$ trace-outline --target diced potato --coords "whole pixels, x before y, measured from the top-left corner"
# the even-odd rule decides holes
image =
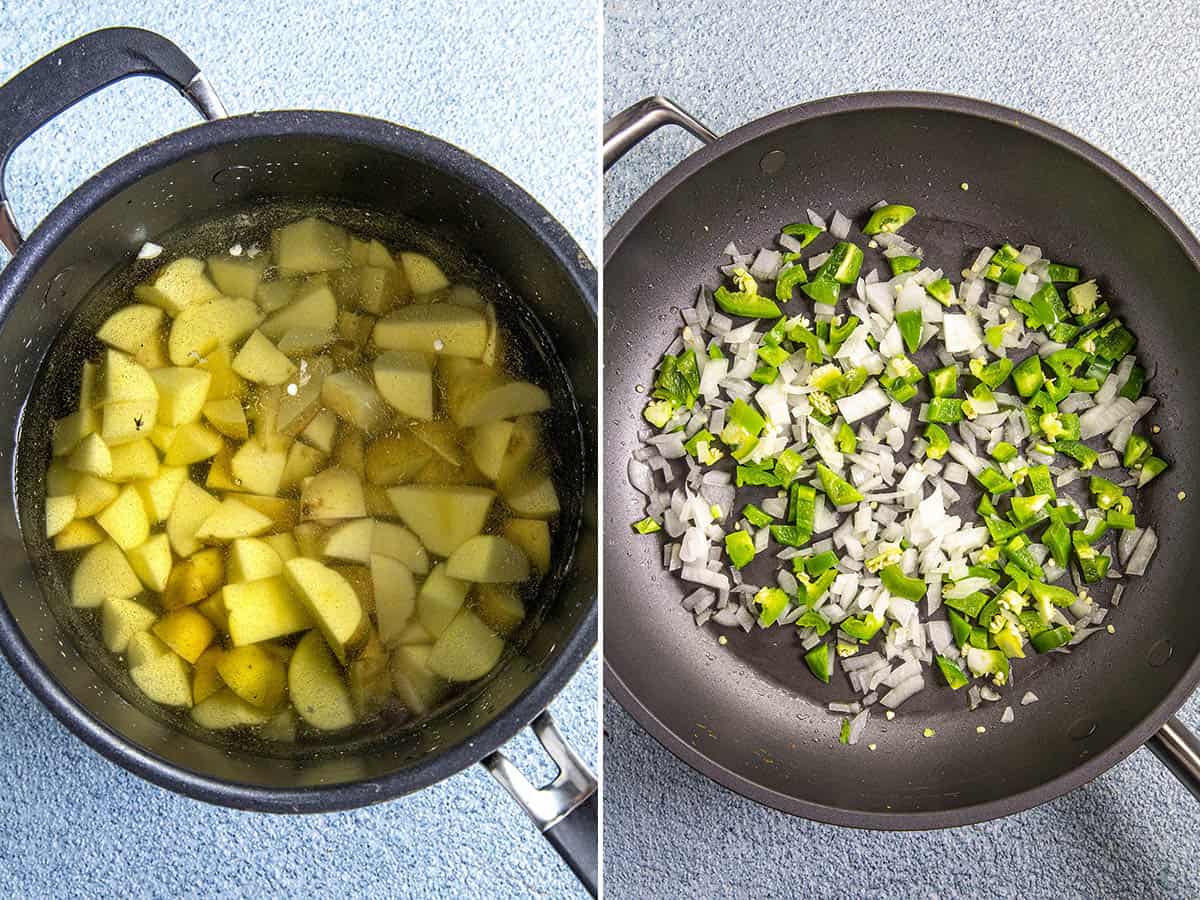
[[[291,530],[299,520],[299,503],[294,499],[261,495],[249,493],[232,493],[227,496],[231,499],[235,499],[265,516],[271,521],[271,526],[265,534]]]
[[[408,570],[414,574],[423,576],[429,572],[429,556],[414,533],[399,524],[383,521],[376,521],[372,534],[371,553],[386,556],[403,563]]]
[[[445,564],[437,564],[431,571],[418,592],[416,605],[417,617],[424,629],[434,638],[439,636],[462,608],[466,600],[470,587],[467,583],[454,578],[449,575]]]
[[[502,338],[498,323],[494,304],[488,302],[484,308],[485,316],[488,326],[488,338],[481,359],[484,364],[490,366],[495,366],[502,353]]]
[[[172,316],[176,316],[187,306],[217,297],[220,290],[205,276],[204,261],[190,257],[184,257],[168,264],[157,271],[150,282],[136,286],[133,293],[138,300],[160,307]]]
[[[410,572],[400,561],[374,553],[370,558],[370,567],[375,603],[375,614],[380,641],[390,645],[398,639],[413,616],[416,608],[417,588]]]
[[[175,431],[174,437],[164,455],[163,463],[170,466],[185,466],[204,461],[216,455],[225,445],[221,435],[199,422],[192,422],[178,427]]]
[[[292,302],[304,281],[302,277],[294,276],[281,278],[260,283],[254,296],[263,312],[271,313],[283,308]]]
[[[169,428],[199,421],[212,381],[212,374],[199,368],[168,367],[154,370],[151,374],[158,391],[159,404],[157,414],[157,422]]]
[[[228,613],[224,603],[224,589],[220,589],[195,605],[195,608],[211,621],[218,630],[225,633],[229,633]]]
[[[483,583],[508,583],[526,581],[530,573],[529,560],[518,546],[502,537],[494,535],[479,535],[465,541],[447,560],[447,574],[460,580]]]
[[[287,460],[287,451],[283,449],[264,449],[261,444],[254,441],[248,441],[240,447],[231,460],[230,466],[234,479],[243,489],[256,494],[273,495],[278,492]]]
[[[278,341],[277,346],[279,351],[289,357],[298,357],[319,352],[334,342],[337,337],[333,331],[310,328],[292,328],[282,334]]]
[[[64,461],[55,459],[51,463],[46,472],[46,496],[62,496],[75,494],[79,482],[84,476],[67,468]]]
[[[433,457],[432,448],[405,428],[393,434],[376,438],[366,450],[364,461],[364,472],[367,480],[376,485],[394,485],[412,480]]]
[[[209,352],[197,367],[209,372],[212,378],[208,393],[209,401],[234,397],[239,399],[247,392],[245,383],[232,369],[233,351],[228,345],[222,345]]]
[[[284,576],[289,586],[306,608],[340,662],[344,663],[360,649],[369,631],[369,622],[357,594],[344,577],[316,560],[298,557],[284,563]]]
[[[249,435],[248,426],[243,406],[238,398],[230,396],[206,402],[202,409],[203,416],[221,433],[227,437],[237,440],[246,440]]]
[[[217,591],[225,581],[225,560],[223,551],[218,548],[205,548],[193,553],[188,559],[200,579],[206,593],[211,593]]]
[[[327,454],[332,452],[337,429],[337,416],[329,410],[321,410],[311,420],[301,433],[301,437],[306,443]]]
[[[179,487],[167,521],[166,532],[176,554],[182,557],[189,556],[201,548],[201,542],[196,538],[196,533],[200,526],[220,505],[220,501],[191,481],[184,480]]]
[[[368,516],[378,518],[389,518],[397,515],[387,495],[386,488],[376,485],[365,483],[363,487],[364,491],[364,500]]]
[[[239,538],[254,537],[263,533],[273,526],[272,520],[258,511],[234,498],[227,497],[204,521],[196,532],[196,539],[206,543],[226,543]]]
[[[258,737],[264,740],[285,743],[295,742],[298,725],[298,718],[290,706],[274,715],[258,729]]]
[[[134,600],[111,597],[103,601],[101,607],[101,633],[104,644],[111,653],[124,654],[133,635],[148,631],[157,619],[157,614]]]
[[[312,273],[342,268],[349,265],[349,236],[345,230],[329,222],[313,217],[309,217],[277,229],[272,236],[274,257],[281,270],[292,272]]]
[[[216,635],[214,626],[206,617],[191,607],[184,607],[169,612],[156,622],[150,631],[187,662],[194,663],[212,642]]]
[[[133,668],[171,653],[168,647],[159,639],[148,631],[134,633],[128,640],[126,651],[126,660],[129,667]]]
[[[480,425],[474,429],[469,445],[472,460],[484,475],[493,481],[499,479],[507,449],[515,427],[512,421],[499,420]]]
[[[99,512],[109,505],[120,494],[120,487],[112,482],[89,474],[84,474],[77,484],[75,494],[76,504],[75,517],[80,518],[88,518]]]
[[[253,644],[313,628],[315,624],[303,605],[293,594],[282,576],[275,576],[251,582],[225,585],[221,592],[228,618],[228,629],[231,640],[235,647]]]
[[[148,539],[150,524],[143,502],[135,486],[127,484],[119,493],[116,499],[95,516],[96,521],[122,550],[128,551],[142,544]]]
[[[301,555],[295,539],[291,533],[280,533],[266,536],[261,540],[272,548],[283,562]]]
[[[479,359],[487,346],[488,330],[485,315],[478,311],[446,303],[404,305],[376,323],[373,335],[376,345],[385,350],[399,350],[431,353]]]
[[[199,698],[189,714],[199,727],[212,730],[224,730],[243,727],[265,726],[271,719],[270,714],[248,703],[228,689],[220,689],[201,700]]]
[[[360,719],[367,719],[379,712],[387,703],[392,694],[391,678],[389,668],[389,656],[378,640],[372,637],[361,655],[347,667],[347,684],[356,713]]]
[[[160,466],[156,476],[148,480],[137,482],[137,487],[152,524],[166,520],[172,511],[176,497],[181,486],[188,476],[187,467]]]
[[[128,355],[113,349],[107,349],[104,355],[99,377],[98,394],[97,401],[102,404],[126,401],[158,400],[158,391],[153,378],[148,370],[136,362]]]
[[[398,268],[396,263],[386,248],[377,240],[365,240],[351,236],[350,242],[350,261],[353,266],[372,265],[381,266],[387,268]]]
[[[237,646],[225,652],[217,664],[217,668],[222,680],[235,694],[258,709],[269,711],[276,709],[283,700],[286,688],[286,671],[283,663],[279,658],[258,645]]]
[[[235,356],[233,363],[234,371],[243,378],[253,383],[271,385],[281,385],[288,381],[297,371],[295,364],[282,352],[260,331],[256,330],[249,337]]]
[[[115,311],[104,323],[96,333],[98,339],[109,346],[128,354],[144,367],[149,368],[164,364],[167,360],[163,348],[165,314],[162,308],[146,304],[134,304]]]
[[[152,436],[157,423],[158,400],[154,397],[142,400],[120,401],[104,405],[101,420],[100,436],[111,447],[139,439],[149,434]]]
[[[336,300],[327,284],[317,283],[309,283],[299,290],[294,300],[288,305],[275,312],[262,323],[261,329],[265,335],[273,340],[277,340],[290,330],[297,328],[306,328],[329,332],[336,328],[338,312]]]
[[[560,512],[560,506],[556,491],[552,481],[548,476],[535,474],[522,479],[518,479],[505,487],[503,492],[504,502],[520,517],[547,519],[552,518]]]
[[[189,558],[174,566],[169,573],[162,594],[161,602],[164,609],[171,610],[194,605],[205,599],[209,593],[200,572]]]
[[[280,395],[276,427],[278,432],[288,437],[294,437],[304,432],[320,411],[322,391],[325,379],[334,371],[332,361],[325,356],[311,361],[303,360],[296,382],[297,388],[296,393],[285,392]],[[332,419],[334,414],[328,413]]]
[[[88,549],[78,564],[72,577],[71,600],[75,608],[94,608],[107,598],[129,599],[142,592],[142,586],[120,547],[111,540],[106,540]]]
[[[301,514],[304,519],[322,521],[363,518],[366,513],[361,480],[353,471],[338,465],[326,469],[304,482],[301,494]]]
[[[331,563],[328,567],[343,577],[354,590],[367,616],[373,615],[375,608],[374,588],[370,571],[366,566],[351,564],[335,564]]]
[[[325,642],[320,631],[313,630],[303,637],[291,659],[288,670],[288,689],[295,711],[309,724],[321,730],[340,730],[355,724],[357,718],[352,699],[333,654]]]
[[[283,562],[276,550],[264,540],[255,538],[235,539],[231,545],[228,569],[229,580],[233,583],[241,583],[259,580],[282,574]]]
[[[77,472],[94,475],[101,478],[106,478],[112,473],[112,458],[108,446],[98,434],[91,434],[84,438],[70,455],[67,460],[67,467]]]
[[[435,674],[452,681],[474,681],[488,674],[499,661],[504,649],[504,640],[493,632],[483,621],[470,610],[462,609],[433,644],[428,660],[429,669]]]
[[[211,645],[201,655],[193,665],[192,682],[193,699],[196,704],[202,704],[206,699],[223,690],[224,684],[217,669],[217,665],[225,651],[218,645]]]
[[[454,284],[449,291],[449,302],[461,306],[485,311],[488,305],[478,290],[468,285],[462,284]]]
[[[193,366],[221,346],[231,346],[249,335],[262,321],[263,316],[254,301],[244,298],[218,297],[190,305],[180,312],[173,321],[168,338],[168,352],[171,363],[176,366]]]
[[[406,644],[393,649],[391,659],[391,673],[393,690],[406,708],[414,715],[424,715],[437,703],[446,690],[446,684],[429,670],[428,662],[431,651],[431,645]]]
[[[349,310],[343,309],[338,312],[337,329],[337,335],[340,340],[351,346],[358,347],[366,346],[371,338],[375,323],[375,317]]]
[[[416,294],[428,294],[443,290],[449,286],[449,282],[440,266],[427,256],[413,252],[404,252],[400,254],[401,263],[412,292]]]
[[[384,399],[402,414],[425,420],[432,420],[434,412],[434,390],[432,365],[428,356],[420,352],[392,350],[381,353],[374,362],[373,371],[376,387]]]
[[[406,300],[407,280],[398,268],[369,265],[363,265],[338,273],[334,280],[335,291],[347,306],[360,308],[375,315],[385,314],[398,304]]]
[[[491,630],[501,636],[509,636],[521,623],[525,617],[524,605],[516,589],[510,584],[479,584],[475,592],[475,610],[477,614]]]
[[[362,432],[353,426],[343,423],[339,430],[339,434],[334,446],[333,457],[334,464],[351,470],[361,477],[365,472],[365,438]]]
[[[333,374],[324,379],[321,394],[321,401],[342,419],[367,433],[377,430],[387,418],[387,406],[375,387],[352,372],[342,371]]]
[[[232,454],[227,444],[212,459],[205,478],[204,487],[210,491],[227,491],[236,490],[239,486],[232,473]]]
[[[77,506],[77,498],[73,495],[47,497],[45,501],[45,517],[46,523],[45,534],[47,538],[52,538],[61,532],[74,519]]]
[[[324,536],[323,557],[330,559],[367,564],[371,557],[373,532],[376,524],[372,518],[364,518],[340,523],[327,531]]]
[[[56,420],[53,426],[52,451],[54,456],[65,456],[71,453],[85,437],[94,433],[100,428],[101,414],[90,408],[85,408]]]
[[[549,526],[545,520],[513,518],[504,523],[503,535],[523,550],[535,569],[542,574],[549,573],[551,560],[551,539]]]
[[[104,540],[106,536],[102,529],[89,519],[76,519],[63,528],[54,538],[54,547],[56,551],[63,552],[93,546]]]
[[[415,617],[408,624],[402,631],[397,640],[397,644],[402,645],[410,645],[415,644],[432,645],[434,638]]]
[[[84,361],[81,367],[79,398],[77,408],[81,410],[91,409],[98,405],[99,397],[100,367],[98,363],[90,361]],[[135,357],[135,362],[139,361]]]
[[[263,275],[269,261],[265,253],[255,257],[223,255],[211,256],[207,259],[209,277],[222,295],[230,297],[254,299]]]
[[[304,522],[294,528],[292,534],[299,551],[298,555],[313,558],[319,558],[323,550],[325,528],[320,524],[313,522]]]
[[[135,573],[147,589],[157,592],[164,592],[172,569],[173,559],[168,538],[163,532],[150,537],[142,544],[126,552],[127,557]]]
[[[403,485],[389,489],[389,497],[403,522],[417,535],[428,550],[440,556],[449,556],[465,541],[481,532],[491,508],[496,493],[486,488],[462,486]]]
[[[457,401],[449,403],[449,409],[452,419],[462,427],[474,427],[490,422],[544,411],[550,408],[550,396],[544,389],[528,382],[518,381],[496,381],[481,385],[478,391],[460,395]]]
[[[540,436],[536,418],[532,416],[524,416],[516,419],[496,483],[501,488],[515,480],[525,478],[537,459],[540,447]]]
[[[156,424],[149,432],[148,438],[160,453],[165,453],[173,441],[176,433],[178,429]]]
[[[188,707],[192,705],[191,686],[191,676],[187,662],[174,652],[168,652],[131,668],[130,675],[134,683],[148,699],[166,706]]]
[[[112,466],[108,479],[116,483],[124,483],[152,479],[157,476],[159,468],[159,460],[157,452],[152,444],[148,439],[144,438],[110,448]]]
[[[285,490],[298,485],[316,473],[325,465],[327,458],[326,454],[317,449],[297,440],[289,447],[285,467],[283,471],[279,488]]]
[[[441,421],[439,422],[413,422],[410,426],[411,432],[420,440],[435,451],[437,455],[454,467],[464,466],[465,458],[461,443],[461,432],[452,422]]]

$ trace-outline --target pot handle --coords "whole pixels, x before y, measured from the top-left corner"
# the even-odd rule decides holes
[[[196,65],[172,42],[152,32],[136,28],[118,27],[96,31],[77,38],[30,65],[0,87],[0,242],[14,255],[23,240],[10,208],[5,187],[5,169],[13,151],[28,137],[68,108],[99,90],[127,77],[141,75],[156,77],[173,85],[208,120],[225,117],[226,111],[207,80]]]
[[[1196,799],[1200,801],[1200,739],[1194,734],[1176,717],[1172,716],[1157,733],[1148,740],[1147,746],[1151,751],[1193,795]]]
[[[603,131],[603,167],[606,171],[639,142],[657,129],[666,125],[675,125],[682,128],[707,145],[717,139],[717,135],[668,98],[656,95],[643,99],[614,116],[605,123]]]
[[[539,742],[559,768],[559,773],[552,782],[541,788],[535,788],[507,757],[497,750],[484,758],[482,764],[519,804],[593,897],[597,896],[599,865],[598,830],[598,812],[599,798],[596,778],[561,735],[548,711],[544,711],[529,725]]]

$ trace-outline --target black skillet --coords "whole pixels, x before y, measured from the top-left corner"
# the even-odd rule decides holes
[[[651,97],[613,118],[604,129],[606,167],[661,124],[680,125],[707,144],[649,189],[612,228],[605,241],[605,674],[608,691],[661,743],[700,772],[758,802],[833,824],[892,829],[920,829],[967,824],[1014,813],[1059,796],[1099,775],[1145,742],[1200,798],[1200,744],[1173,715],[1200,682],[1200,552],[1200,521],[1175,492],[1194,489],[1200,460],[1200,384],[1194,375],[1200,336],[1200,244],[1149,187],[1097,149],[1045,122],[999,106],[952,96],[912,93],[868,93],[813,102],[772,114],[719,138],[669,101]],[[630,531],[645,502],[626,479],[627,460],[637,445],[645,386],[679,325],[677,309],[693,304],[698,284],[716,285],[716,264],[730,239],[745,247],[771,246],[781,224],[804,220],[805,208],[841,209],[861,224],[865,210],[881,198],[914,205],[920,212],[904,233],[950,271],[969,263],[971,249],[1005,240],[1038,244],[1047,255],[1101,274],[1101,287],[1136,330],[1141,358],[1156,362],[1157,442],[1174,468],[1140,496],[1138,516],[1157,526],[1162,543],[1146,577],[1131,581],[1110,619],[1117,636],[1096,636],[1068,656],[1039,657],[1017,668],[1017,682],[1004,702],[1017,706],[1016,722],[1000,727],[997,705],[972,715],[962,696],[946,688],[928,689],[911,700],[893,722],[874,718],[869,736],[853,748],[836,744],[836,722],[824,705],[853,695],[843,676],[824,687],[805,671],[797,641],[785,628],[731,633],[722,647],[713,628],[697,628],[679,602],[688,588],[661,568],[661,541]],[[1027,707],[1015,703],[1027,689],[1042,699]]]
[[[147,780],[198,799],[243,809],[279,812],[321,812],[359,807],[419,790],[481,761],[520,804],[593,894],[598,880],[596,779],[559,734],[545,708],[594,647],[596,632],[596,275],[588,259],[559,223],[506,176],[439,139],[387,122],[334,112],[284,111],[229,117],[196,65],[168,40],[140,29],[116,28],[85,34],[0,85],[0,241],[14,254],[0,273],[0,409],[7,427],[0,432],[0,466],[12,478],[12,499],[0,506],[0,649],[26,684],[73,732],[105,756]],[[411,221],[468,249],[513,290],[512,314],[550,374],[561,416],[555,439],[566,473],[555,566],[540,587],[541,616],[531,616],[523,651],[425,726],[294,747],[222,744],[145,702],[64,604],[60,591],[46,590],[34,573],[47,555],[42,500],[49,417],[63,414],[45,401],[77,361],[70,341],[99,310],[86,300],[94,285],[129,266],[145,239],[168,244],[173,231],[260,208],[264,202],[325,207],[387,242],[401,221]],[[60,112],[109,84],[133,75],[155,76],[176,88],[210,121],[142,147],[88,179],[23,240],[4,196],[3,169],[16,145]],[[499,749],[529,724],[560,770],[543,790],[530,784]]]

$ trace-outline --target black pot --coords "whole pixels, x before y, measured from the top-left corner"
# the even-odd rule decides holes
[[[596,273],[582,250],[541,206],[505,176],[441,140],[385,122],[333,112],[289,111],[228,117],[198,68],[172,44],[149,32],[119,27],[84,36],[27,68],[0,89],[0,237],[14,255],[0,275],[0,356],[6,370],[0,412],[13,426],[0,437],[0,462],[22,486],[0,512],[0,647],[25,683],[69,729],[111,760],[160,786],[206,801],[244,809],[278,812],[318,812],[358,807],[424,788],[482,760],[522,805],[592,891],[596,880],[596,780],[555,731],[545,708],[586,657],[596,641]],[[401,216],[448,235],[494,270],[519,299],[521,323],[556,378],[556,407],[571,411],[555,435],[560,457],[575,483],[565,494],[554,573],[543,581],[542,618],[521,653],[427,727],[355,740],[343,746],[300,747],[288,755],[223,745],[179,726],[134,695],[116,674],[88,662],[87,641],[57,592],[44,591],[34,569],[45,546],[39,468],[45,465],[47,416],[37,402],[46,359],[88,292],[110,272],[127,267],[144,240],[263,201],[325,203],[373,211],[378,221]],[[156,76],[176,86],[210,121],[141,148],[103,170],[70,195],[22,242],[3,191],[3,164],[22,140],[67,107],[108,84],[135,74]],[[529,723],[562,770],[554,784],[535,791],[497,750]]]

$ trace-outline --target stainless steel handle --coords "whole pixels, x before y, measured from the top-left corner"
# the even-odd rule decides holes
[[[533,720],[530,727],[547,753],[559,768],[558,774],[547,786],[535,787],[501,751],[495,751],[482,760],[482,764],[519,804],[593,896],[597,894],[599,873],[597,779],[558,731],[550,714],[547,710]]]
[[[668,98],[656,95],[641,100],[609,119],[604,125],[603,168],[607,170],[635,145],[657,129],[666,125],[674,125],[683,128],[705,144],[717,141],[717,135]]]
[[[4,171],[12,152],[30,135],[80,100],[113,83],[135,75],[154,77],[172,84],[208,120],[226,117],[226,111],[210,84],[193,61],[167,39],[148,31],[131,28],[109,28],[84,35],[66,44],[22,70],[0,87],[0,242],[14,255],[24,240],[4,190]]]
[[[1147,746],[1154,754],[1196,798],[1200,801],[1200,739],[1194,734],[1176,717],[1172,716],[1157,733],[1148,740]]]

